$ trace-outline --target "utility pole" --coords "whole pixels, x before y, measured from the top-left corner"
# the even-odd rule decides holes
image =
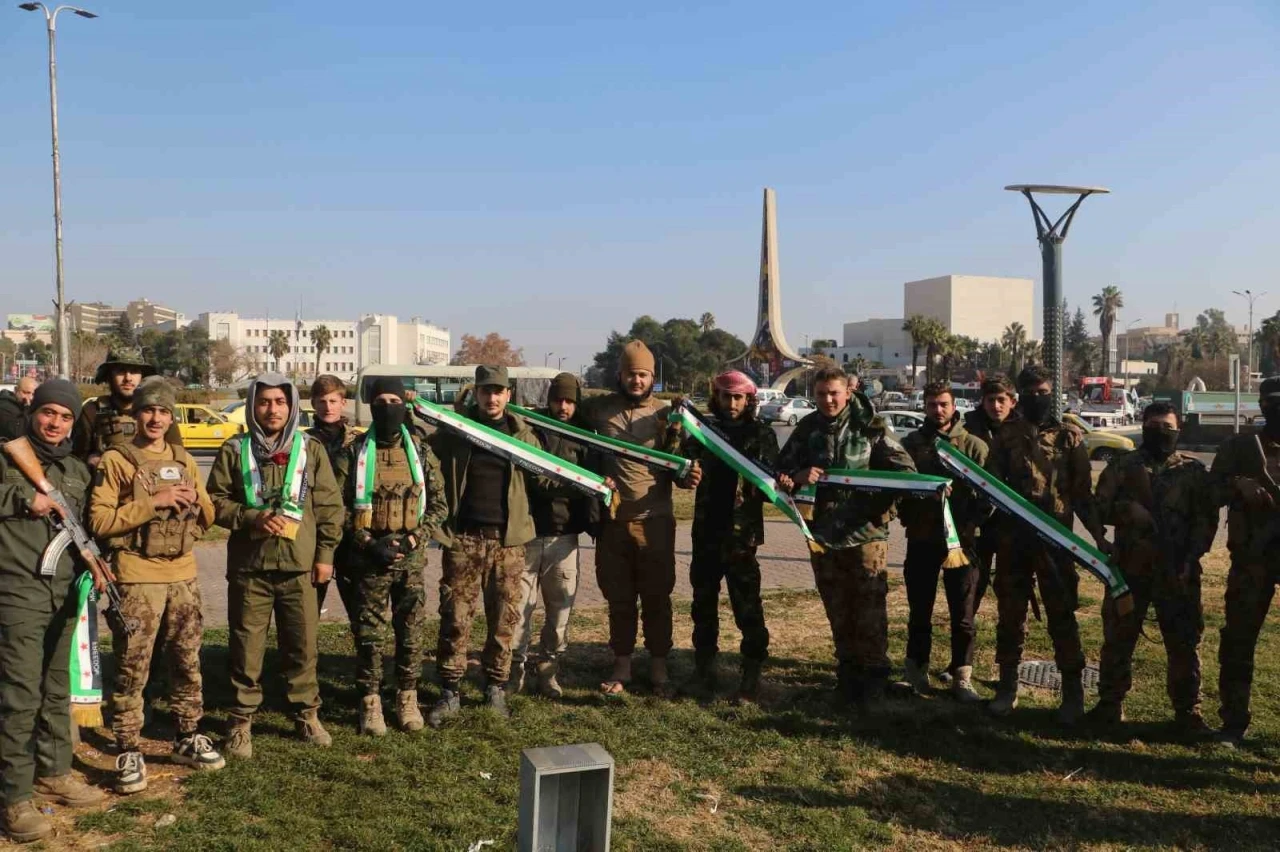
[[[1248,348],[1247,365],[1248,387],[1249,394],[1252,395],[1252,378],[1255,371],[1254,350],[1254,336],[1253,317],[1255,300],[1267,294],[1264,292],[1254,294],[1249,288],[1242,291],[1233,291],[1233,293],[1246,299],[1248,303],[1249,316],[1248,327]]]
[[[61,190],[57,103],[56,60],[56,20],[59,13],[67,9],[80,17],[88,19],[97,18],[96,14],[71,6],[56,7],[52,12],[42,3],[38,2],[20,3],[19,8],[28,11],[43,11],[46,21],[48,44],[48,67],[50,98],[55,245],[56,327],[58,338],[57,362],[58,376],[68,379],[70,371],[70,355],[67,322],[67,307],[65,302],[62,239]]]

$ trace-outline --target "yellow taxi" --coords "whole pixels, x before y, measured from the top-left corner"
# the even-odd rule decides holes
[[[245,400],[238,400],[229,404],[222,409],[222,413],[231,423],[239,425],[242,431],[245,427],[246,405]],[[314,423],[314,409],[309,401],[303,401],[300,407],[299,427],[305,429],[310,428]],[[366,432],[367,426],[354,426],[355,430],[360,433]]]
[[[225,414],[204,405],[178,403],[176,415],[184,445],[187,449],[218,449],[228,439],[245,431],[244,424],[230,421]]]
[[[1091,460],[1106,462],[1117,456],[1135,450],[1135,442],[1129,438],[1112,431],[1100,430],[1089,425],[1073,413],[1063,413],[1063,421],[1079,428],[1084,434],[1084,442]]]

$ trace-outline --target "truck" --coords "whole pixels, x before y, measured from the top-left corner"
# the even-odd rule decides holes
[[[1100,377],[1081,377],[1079,386],[1080,402],[1078,416],[1092,427],[1113,428],[1132,424],[1137,418],[1137,396],[1135,392],[1118,386],[1110,376]]]

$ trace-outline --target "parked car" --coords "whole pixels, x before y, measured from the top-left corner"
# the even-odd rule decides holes
[[[974,405],[973,401],[963,397],[956,397],[954,400],[956,410],[962,412],[968,412],[974,410]]]
[[[1129,452],[1135,449],[1135,443],[1131,439],[1113,432],[1096,429],[1085,422],[1076,414],[1064,413],[1062,421],[1074,425],[1085,433],[1085,445],[1092,460],[1106,462],[1118,455]]]
[[[910,406],[908,397],[903,393],[895,391],[886,391],[878,400],[877,410],[882,411],[908,410]]]
[[[237,400],[223,407],[222,413],[229,421],[242,427],[246,426],[246,402],[242,400]],[[303,401],[300,407],[299,428],[308,428],[313,425],[313,418],[314,410],[309,401]],[[356,427],[362,433],[366,427]]]
[[[920,413],[908,411],[887,411],[880,414],[891,426],[895,437],[901,439],[911,432],[921,428],[925,422],[925,417]]]
[[[758,405],[763,406],[786,401],[786,395],[781,391],[765,388],[759,388],[756,393]]]
[[[781,401],[762,406],[758,414],[763,423],[784,423],[790,426],[796,425],[800,419],[816,410],[816,405],[807,399],[795,398]]]
[[[225,414],[203,405],[178,403],[176,415],[184,446],[188,449],[218,449],[228,439],[244,432],[246,427],[243,423],[232,422]]]
[[[919,412],[923,412],[924,408],[924,398],[923,389],[912,393],[908,398],[908,410]]]

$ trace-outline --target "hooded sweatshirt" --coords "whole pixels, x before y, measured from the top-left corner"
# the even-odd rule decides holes
[[[236,436],[223,444],[209,475],[208,490],[216,511],[216,523],[232,532],[228,542],[228,573],[274,571],[299,573],[310,571],[315,563],[333,563],[334,552],[341,540],[344,507],[324,445],[312,437],[305,437],[306,457],[302,501],[303,516],[295,539],[260,535],[253,526],[262,512],[280,510],[289,453],[299,419],[299,396],[293,384],[277,373],[260,374],[249,386],[247,423],[251,449],[258,463],[262,482],[263,509],[249,508],[241,465],[242,436]],[[290,402],[290,414],[280,434],[268,439],[253,414],[254,401],[261,388],[282,388]]]

